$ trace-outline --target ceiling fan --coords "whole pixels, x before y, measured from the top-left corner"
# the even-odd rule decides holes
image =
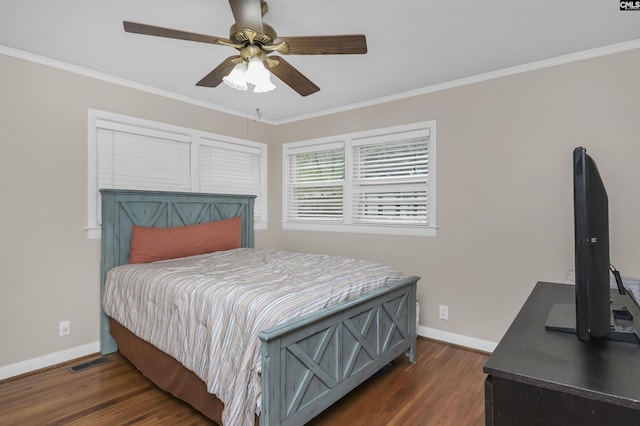
[[[230,34],[228,39],[220,37],[189,32],[127,21],[122,22],[126,32],[229,46],[239,51],[238,55],[229,56],[195,85],[209,87],[217,87],[238,65],[251,68],[252,63],[262,64],[263,68],[267,68],[281,80],[302,96],[307,96],[321,89],[291,65],[281,56],[268,56],[275,52],[286,55],[363,54],[367,52],[365,35],[339,35],[279,37],[271,26],[263,22],[263,17],[268,11],[267,2],[259,0],[229,0],[235,22],[229,30]]]

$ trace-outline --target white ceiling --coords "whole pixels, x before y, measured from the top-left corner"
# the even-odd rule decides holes
[[[125,33],[122,27],[123,19],[228,38],[233,17],[227,0],[0,0],[0,46],[35,54],[170,93],[241,115],[255,116],[257,107],[266,121],[283,122],[372,102],[378,99],[427,88],[455,80],[593,49],[600,49],[627,42],[625,46],[640,47],[640,11],[619,11],[619,0],[268,0],[269,12],[264,18],[281,36],[349,34],[366,33],[369,52],[365,55],[287,56],[287,60],[322,89],[317,93],[303,98],[275,77],[276,90],[265,94],[237,91],[222,84],[216,88],[195,87],[195,83],[236,50],[222,46]]]

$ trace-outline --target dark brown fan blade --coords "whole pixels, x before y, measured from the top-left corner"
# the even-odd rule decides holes
[[[263,33],[262,20],[262,8],[260,0],[229,0],[230,5],[234,16],[237,28],[239,29],[249,28],[259,33]]]
[[[233,44],[230,40],[224,38],[213,36],[195,33],[172,29],[150,25],[127,21],[123,21],[124,29],[127,32],[162,37],[185,40],[215,44]]]
[[[283,58],[275,56],[271,58],[279,61],[278,65],[270,69],[270,71],[285,83],[302,96],[307,96],[320,90],[318,86],[317,86],[291,65]]]
[[[273,41],[273,45],[283,42],[288,43],[288,49],[277,50],[280,54],[286,54],[314,55],[327,54],[365,54],[367,51],[366,39],[365,35],[335,35],[331,36],[310,36],[288,37],[279,37]]]
[[[219,65],[203,78],[196,84],[197,86],[212,87],[216,87],[222,82],[224,77],[229,74],[236,64],[232,61],[241,57],[237,56],[231,56],[226,59]]]

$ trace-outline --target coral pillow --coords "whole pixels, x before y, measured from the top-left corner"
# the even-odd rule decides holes
[[[183,257],[223,250],[227,250],[241,247],[242,217],[235,218],[200,224],[167,228],[158,228],[133,225],[132,232],[130,259],[129,263],[143,263],[174,258]]]

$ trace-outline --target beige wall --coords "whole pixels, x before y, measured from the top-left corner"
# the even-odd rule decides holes
[[[397,265],[406,273],[420,275],[421,326],[494,342],[499,340],[537,280],[563,281],[573,261],[572,247],[571,150],[583,144],[596,159],[610,194],[611,258],[624,275],[639,277],[640,194],[639,190],[640,124],[640,51],[636,50],[452,89],[380,105],[279,126],[271,126],[10,57],[0,55],[0,367],[90,343],[98,340],[98,311],[99,241],[87,239],[85,227],[87,219],[87,108],[94,108],[269,143],[269,230],[256,234],[256,246],[338,254],[377,260]],[[429,238],[281,231],[281,143],[423,120],[437,120],[438,237]],[[58,338],[58,321],[70,318],[72,335]],[[449,305],[449,322],[437,319],[437,305]]]
[[[99,278],[100,240],[88,240],[84,227],[87,223],[87,135],[88,109],[93,108],[263,142],[272,134],[271,126],[116,85],[6,56],[0,55],[1,116],[0,121],[0,199],[2,204],[0,222],[0,366],[11,364],[94,342],[99,339]],[[71,336],[58,337],[59,320],[71,320]],[[269,231],[256,234],[256,245],[269,246],[271,237]]]
[[[425,120],[437,120],[437,215],[439,230],[436,238],[311,233],[288,231],[282,233],[280,242],[283,249],[320,252],[373,259],[396,265],[406,273],[421,276],[418,293],[422,308],[420,322],[422,326],[494,342],[499,341],[537,280],[565,281],[567,270],[573,268],[572,149],[584,145],[597,162],[609,193],[611,225],[611,260],[626,276],[640,277],[640,166],[640,50],[628,52],[511,76],[348,112],[282,125],[277,128],[277,139],[284,142]],[[449,305],[449,321],[438,319],[439,304]]]

